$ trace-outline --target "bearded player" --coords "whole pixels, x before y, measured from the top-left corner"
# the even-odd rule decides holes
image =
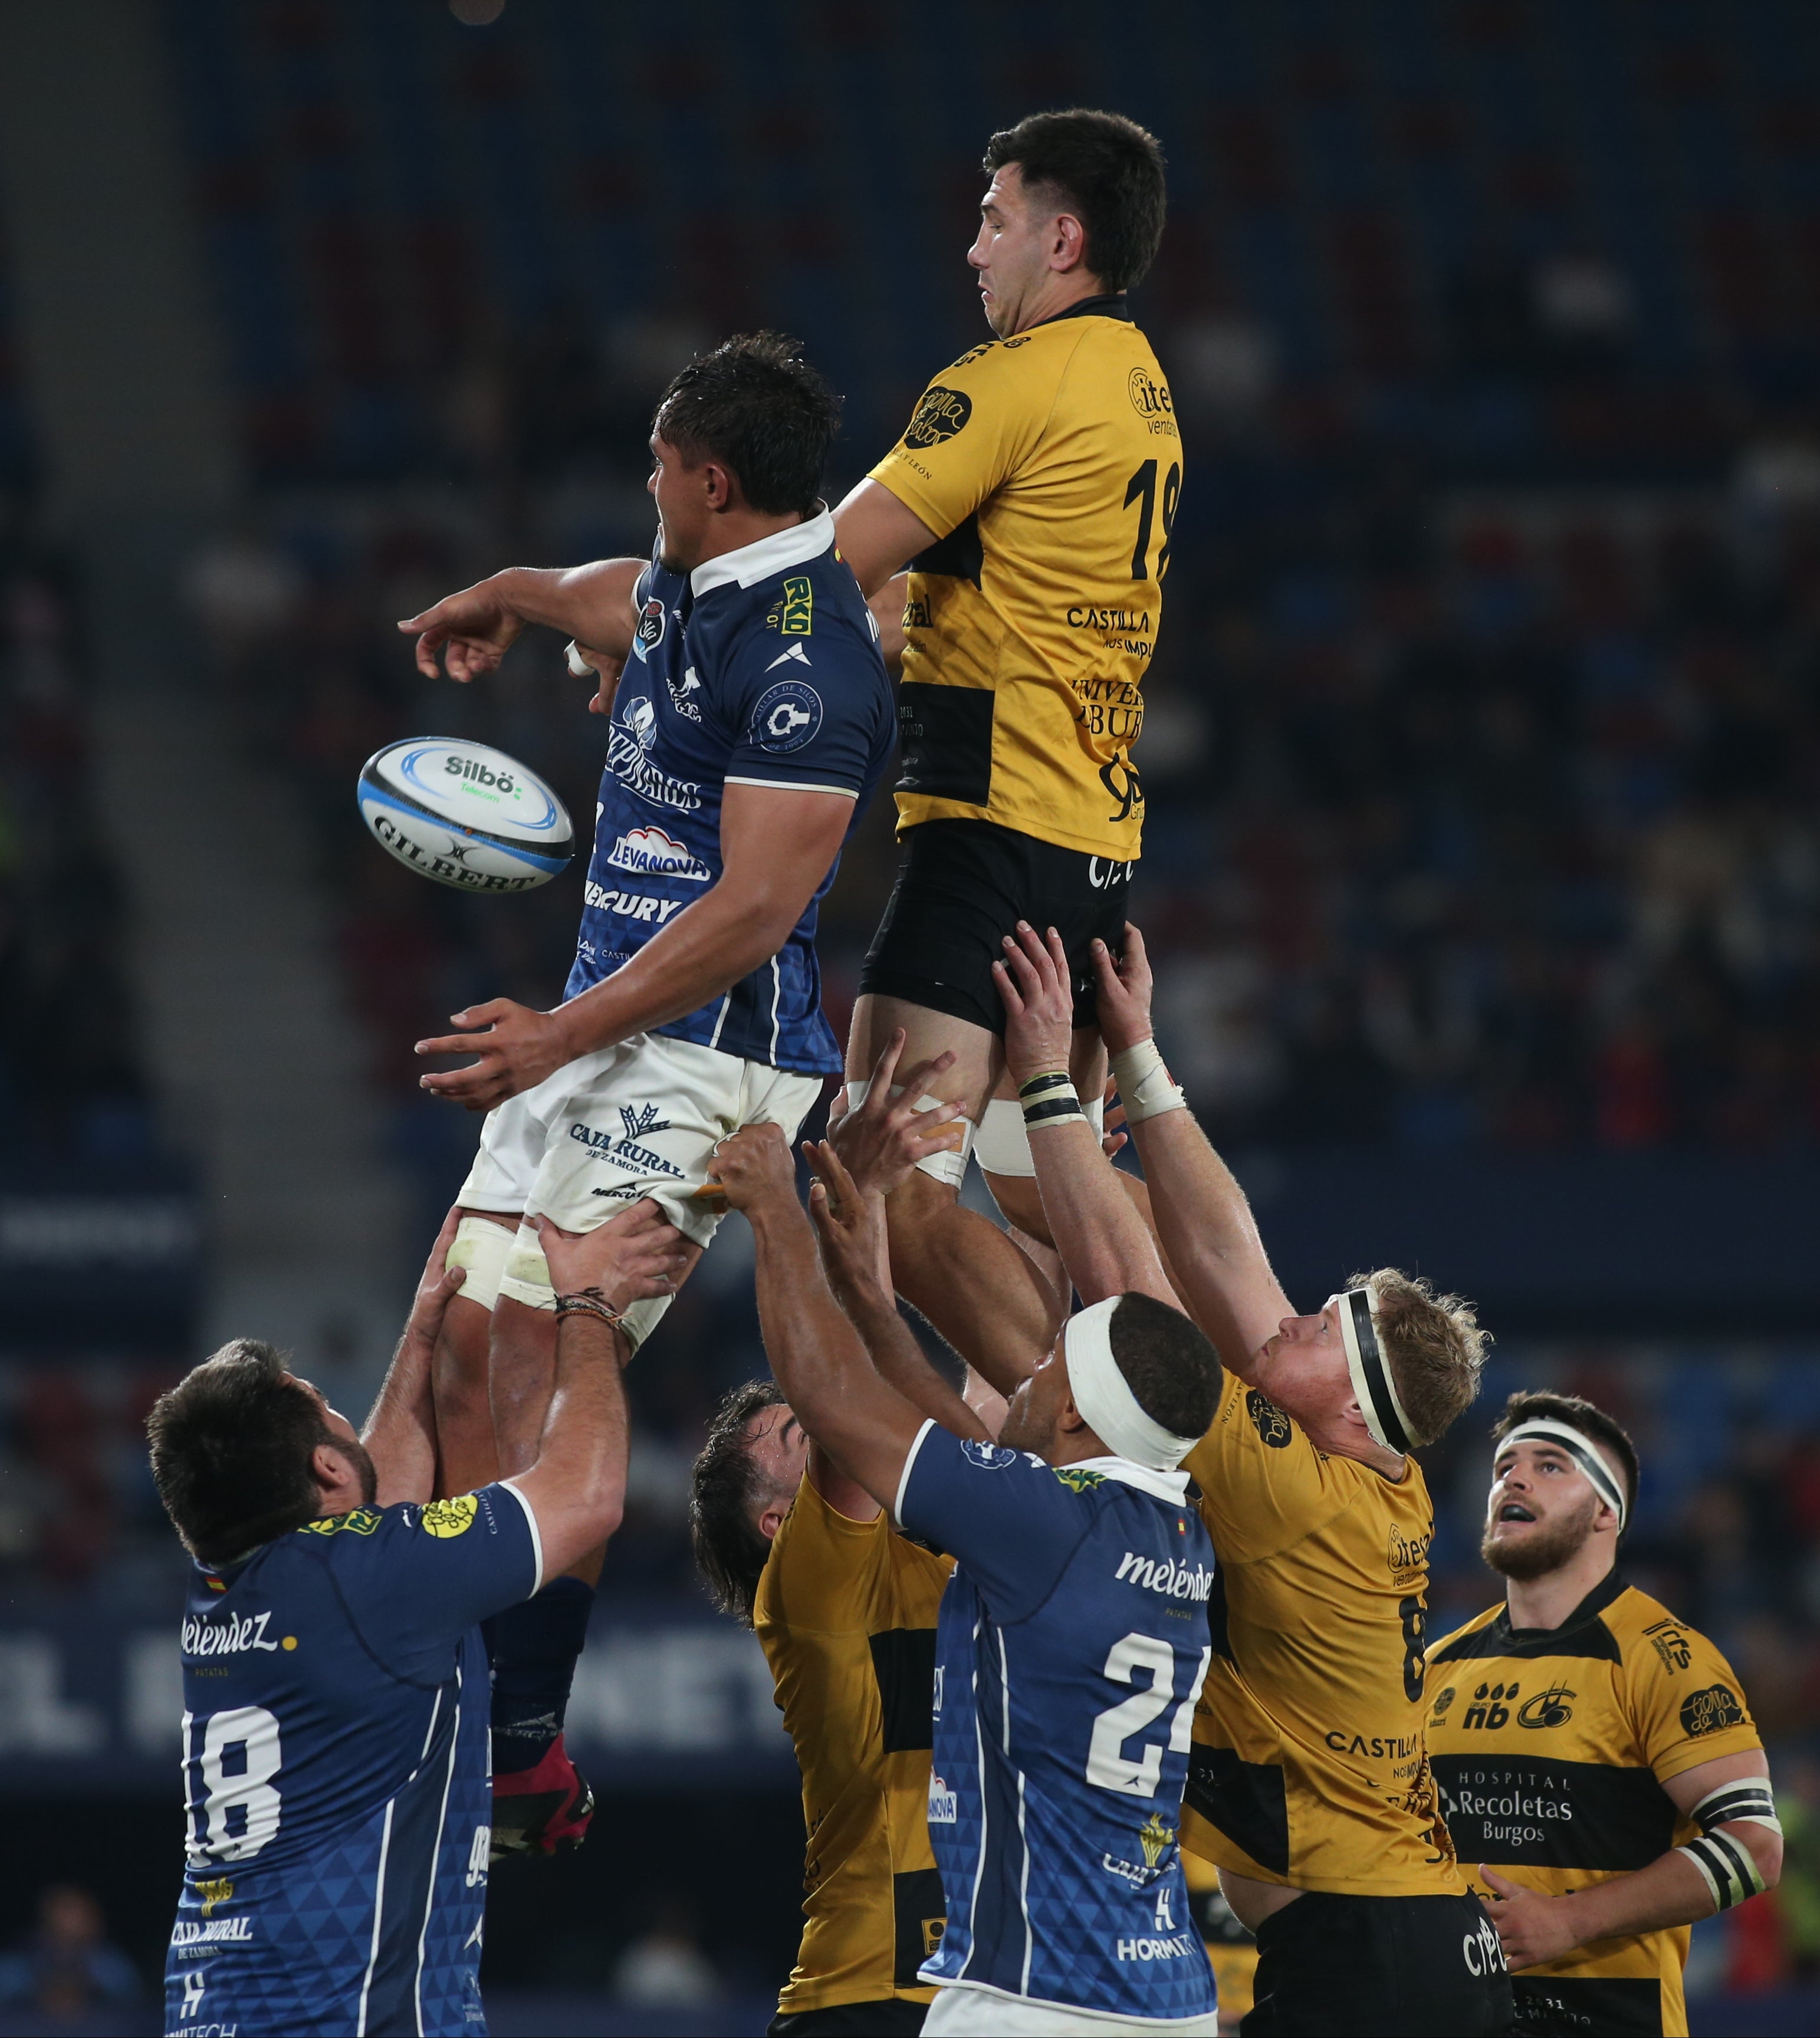
[[[969,1120],[972,1146],[1006,1217],[1040,1239],[1044,1223],[1018,1104],[1004,1073],[1005,1017],[992,975],[1001,941],[1021,919],[1060,930],[1074,977],[1074,1070],[1082,1097],[1099,1099],[1101,1065],[1086,945],[1096,934],[1116,945],[1141,843],[1143,793],[1133,760],[1182,477],[1181,445],[1166,381],[1127,301],[1158,252],[1166,214],[1163,157],[1155,138],[1120,115],[1080,108],[1034,115],[989,141],[979,234],[969,255],[992,337],[944,369],[922,396],[902,439],[836,510],[840,549],[885,624],[888,653],[901,640],[900,877],[863,973],[847,1059],[851,1095],[859,1095],[886,1039],[901,1028],[912,1061],[951,1051],[955,1063],[938,1092]],[[1004,1234],[956,1200],[969,1149],[932,1157],[889,1201],[890,1251],[897,1287],[1003,1392],[1054,1332],[1060,1308],[1029,1260]]]
[[[1450,1832],[1481,1887],[1513,1973],[1519,2031],[1530,2034],[1685,2034],[1688,2029],[1682,1980],[1691,1924],[1775,1886],[1783,1848],[1766,1761],[1735,1673],[1709,1641],[1625,1581],[1616,1566],[1639,1481],[1632,1441],[1612,1417],[1582,1398],[1534,1391],[1512,1395],[1496,1426],[1482,1555],[1505,1582],[1505,1597],[1430,1651],[1428,1744]]]

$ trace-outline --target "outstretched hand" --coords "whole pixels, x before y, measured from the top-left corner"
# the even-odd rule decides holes
[[[844,1309],[864,1301],[890,1300],[884,1276],[885,1223],[882,1195],[856,1183],[831,1140],[804,1143],[803,1153],[815,1177],[809,1191],[809,1205],[829,1286]]]
[[[551,1285],[558,1295],[597,1291],[613,1309],[622,1313],[634,1302],[670,1294],[688,1259],[681,1233],[665,1219],[655,1201],[642,1197],[593,1229],[578,1233],[565,1231],[541,1214],[534,1219],[549,1271]]]
[[[474,1030],[417,1041],[414,1051],[423,1056],[475,1052],[481,1059],[462,1069],[427,1074],[419,1078],[421,1089],[460,1104],[470,1111],[485,1111],[535,1085],[573,1058],[557,1016],[499,998],[450,1015],[452,1026]]]
[[[965,1134],[965,1121],[954,1106],[920,1106],[931,1082],[947,1071],[956,1059],[952,1051],[919,1063],[898,1077],[897,1066],[907,1036],[901,1028],[893,1033],[872,1070],[866,1098],[858,1108],[829,1112],[827,1141],[859,1191],[888,1195],[904,1183],[920,1161],[935,1153],[959,1150]]]
[[[440,600],[415,616],[398,622],[400,632],[417,637],[415,654],[417,668],[427,677],[439,677],[438,654],[440,651],[449,677],[464,684],[496,669],[525,626],[523,619],[506,604],[491,581],[483,581]]]
[[[1151,1009],[1153,981],[1142,933],[1133,922],[1125,922],[1122,952],[1116,959],[1103,940],[1094,939],[1090,949],[1097,983],[1097,1006],[1101,1036],[1109,1054],[1116,1055],[1152,1036]]]
[[[1006,1061],[1012,1080],[1020,1086],[1041,1073],[1069,1070],[1073,1030],[1072,979],[1064,944],[1053,926],[1041,938],[1028,922],[1019,921],[1015,936],[1004,938],[1005,959],[992,964],[993,974],[1007,1011]]]
[[[449,1267],[446,1263],[463,1212],[458,1205],[448,1211],[421,1273],[404,1334],[433,1347],[439,1335],[447,1307],[465,1280],[465,1269],[461,1266]]]

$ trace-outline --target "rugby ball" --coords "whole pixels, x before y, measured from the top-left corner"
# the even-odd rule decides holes
[[[427,877],[458,890],[487,893],[517,892],[541,886],[567,867],[575,847],[571,820],[558,796],[537,774],[505,753],[476,742],[426,737],[394,743],[377,752],[363,765],[356,788],[359,810],[372,835],[396,859]]]

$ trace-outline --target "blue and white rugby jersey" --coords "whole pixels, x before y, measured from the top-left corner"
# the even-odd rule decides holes
[[[281,2038],[281,2034],[484,2033],[478,1979],[490,1835],[489,1669],[476,1623],[534,1592],[541,1566],[535,1523],[516,1489],[495,1485],[447,1501],[356,1511],[311,1522],[219,1574],[197,1566],[183,1625],[188,1868],[165,1970],[167,2033]]]
[[[636,585],[642,617],[615,700],[577,954],[563,995],[571,999],[616,971],[674,915],[700,897],[722,874],[720,826],[722,789],[728,782],[829,790],[852,797],[855,823],[888,763],[895,735],[895,707],[873,619],[850,570],[835,551],[832,515],[825,510],[813,519],[710,561],[686,576],[667,571],[655,557]],[[819,903],[835,875],[832,865],[779,954],[700,1010],[654,1031],[793,1072],[838,1074],[843,1058],[823,1013],[814,941]]]
[[[1207,1602],[1213,1581],[1214,1552],[1181,1474],[1160,1474],[1112,1456],[1055,1469],[1033,1455],[956,1437],[929,1422],[912,1449],[897,1496],[902,1526],[957,1559],[938,1618],[930,1833],[947,1905],[944,1938],[921,1978],[1119,2016],[1169,2019],[1204,2016],[1215,2007],[1209,1962],[1190,1912],[1177,1837],[1194,1707],[1211,1657]]]

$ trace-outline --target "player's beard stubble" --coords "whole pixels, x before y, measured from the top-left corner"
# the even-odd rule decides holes
[[[1497,1532],[1507,1524],[1488,1522],[1480,1544],[1481,1559],[1493,1571],[1522,1583],[1542,1576],[1572,1560],[1588,1539],[1600,1504],[1597,1494],[1588,1494],[1581,1504],[1550,1522],[1538,1525],[1537,1532],[1529,1537],[1500,1541]]]

